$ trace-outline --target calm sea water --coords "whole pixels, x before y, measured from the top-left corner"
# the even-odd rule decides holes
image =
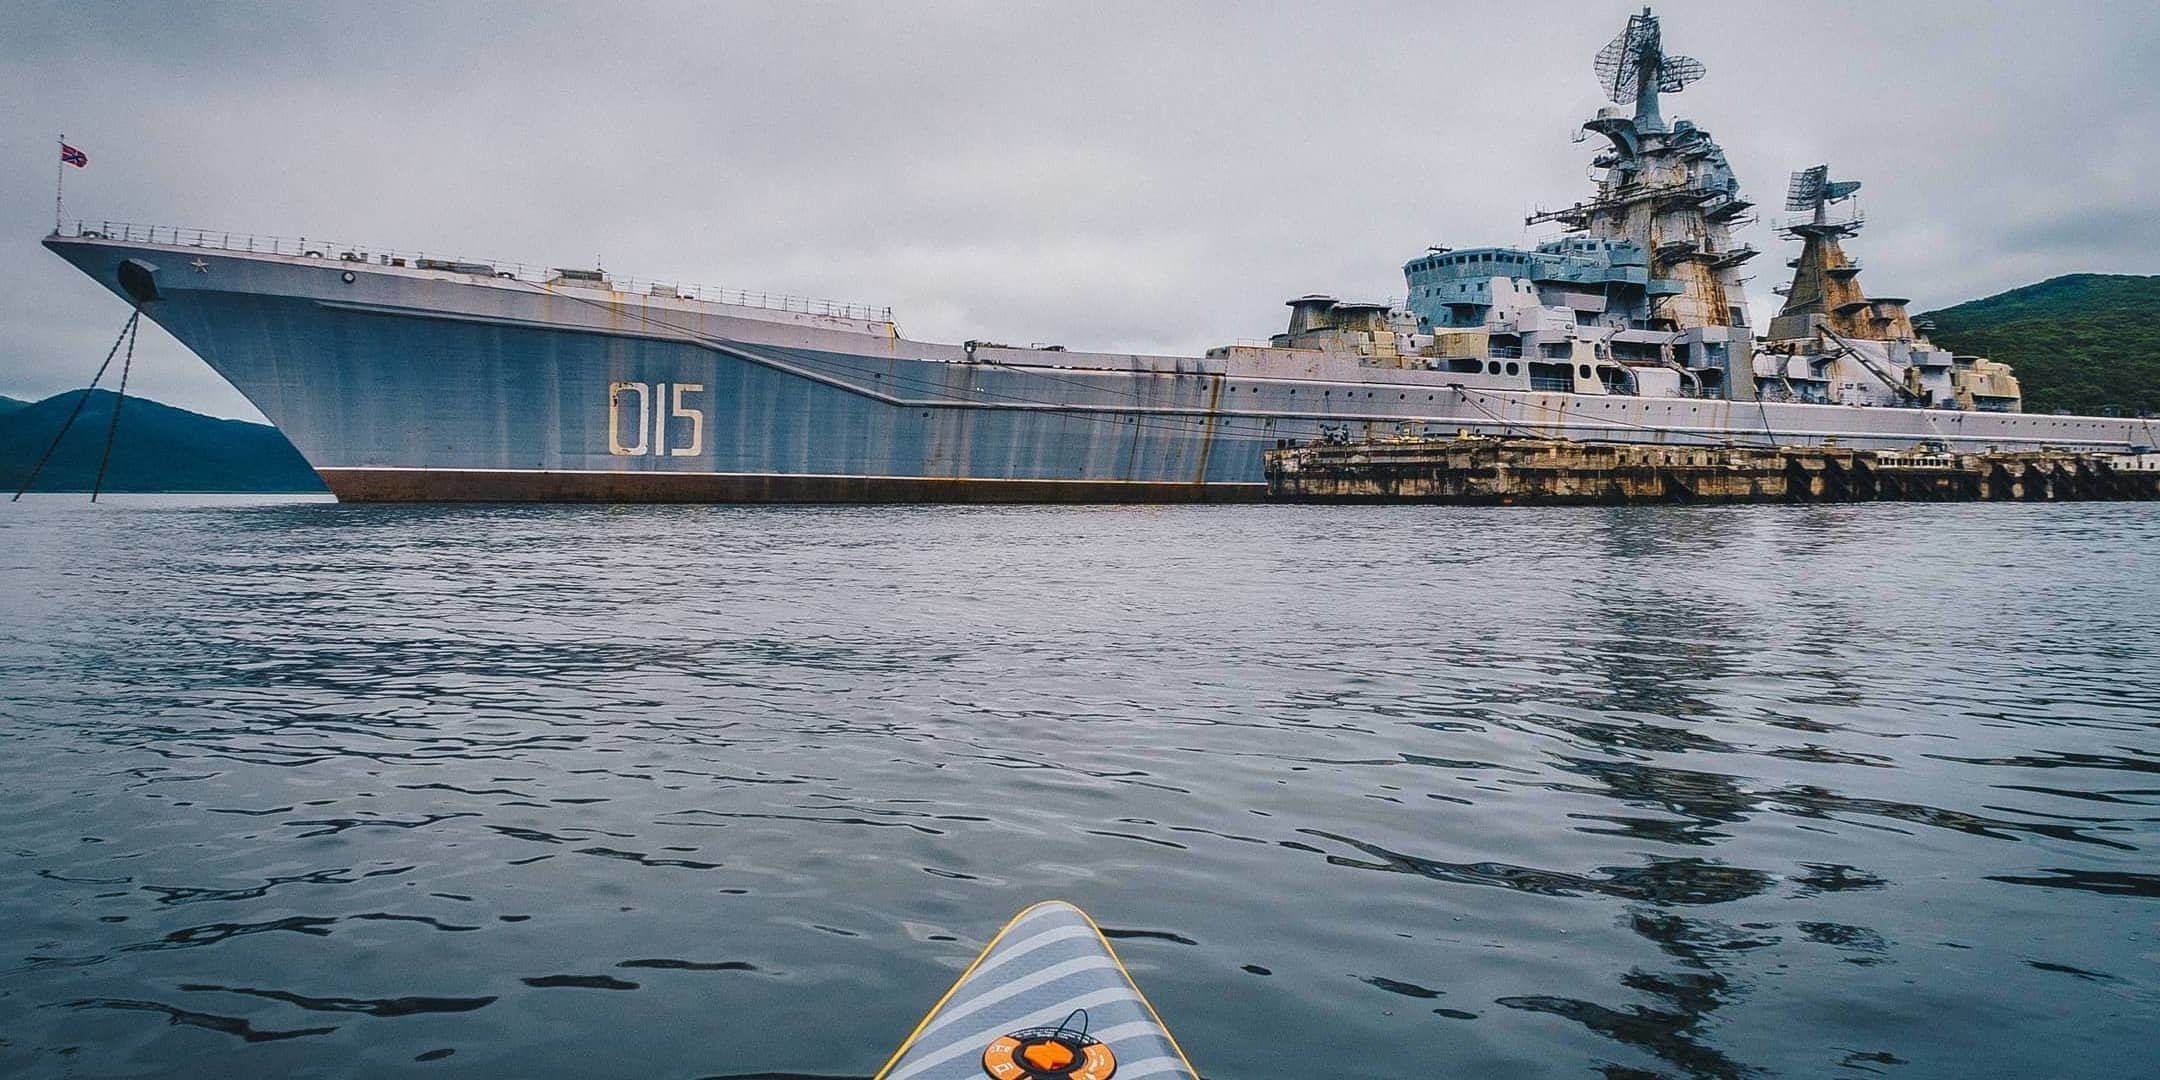
[[[0,507],[0,1075],[29,1076],[867,1077],[1006,916],[1040,897],[1072,898],[1097,915],[1200,1069],[1212,1078],[2160,1075],[2160,511],[2134,505],[1682,509],[390,508],[270,501],[46,498]]]

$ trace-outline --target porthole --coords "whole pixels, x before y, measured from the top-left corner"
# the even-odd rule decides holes
[[[1512,361],[1505,364],[1505,373],[1510,376],[1514,376],[1519,374],[1520,368],[1518,364]]]
[[[1495,359],[1487,362],[1487,367],[1488,373],[1498,375],[1501,371],[1501,363]]]
[[[1592,378],[1592,373],[1591,369],[1587,364],[1578,365],[1578,377],[1586,380]]]

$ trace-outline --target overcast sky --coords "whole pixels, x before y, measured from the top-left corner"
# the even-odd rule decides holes
[[[1585,197],[1594,142],[1570,141],[1601,100],[1590,59],[1639,5],[1617,2],[1194,3],[142,4],[0,2],[0,394],[38,398],[84,382],[127,315],[123,303],[37,246],[51,226],[57,131],[92,159],[67,177],[68,216],[253,232],[530,263],[604,266],[620,274],[891,304],[906,335],[1183,354],[1279,331],[1290,295],[1401,296],[1400,264],[1429,245],[1521,244],[1549,234],[1522,227],[1525,213]],[[1803,4],[1660,2],[1668,51],[1700,58],[1709,74],[1664,109],[1708,128],[1724,145],[1746,191],[1774,211],[1788,171],[1821,161],[1864,183],[1868,229],[1853,244],[1870,290],[1932,308],[2074,271],[2160,273],[2160,8],[2150,2],[1816,0]],[[145,330],[131,390],[218,415],[259,418],[248,403],[163,332]],[[1764,222],[1745,237],[1764,249],[1751,292],[1760,326],[1789,252]]]

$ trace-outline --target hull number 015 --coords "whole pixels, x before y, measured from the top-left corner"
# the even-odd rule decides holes
[[[609,389],[608,436],[610,453],[620,456],[661,456],[692,457],[704,453],[705,414],[701,408],[685,402],[686,396],[704,393],[703,384],[677,383],[613,382]],[[629,398],[636,399],[633,411]]]

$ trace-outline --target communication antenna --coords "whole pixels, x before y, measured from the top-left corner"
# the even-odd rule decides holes
[[[1812,212],[1814,224],[1819,225],[1826,223],[1827,206],[1853,197],[1862,186],[1860,181],[1832,181],[1826,163],[1793,172],[1789,182],[1785,209],[1796,212]]]
[[[1640,15],[1631,16],[1625,29],[1597,54],[1593,65],[1611,102],[1636,105],[1636,124],[1639,130],[1663,130],[1663,123],[1658,111],[1658,93],[1678,92],[1705,75],[1704,64],[1690,57],[1664,54],[1659,21],[1647,6]]]

